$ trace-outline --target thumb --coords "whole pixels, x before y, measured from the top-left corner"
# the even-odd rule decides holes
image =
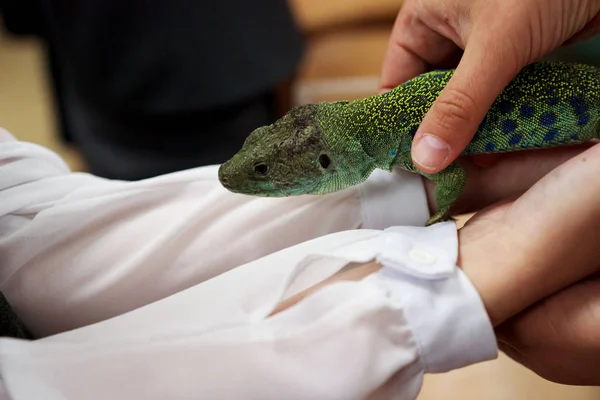
[[[462,58],[453,75],[422,121],[413,142],[412,156],[415,166],[424,173],[432,174],[441,171],[457,158],[474,136],[480,123],[498,95],[518,73],[523,66],[518,61],[513,49],[503,40],[486,40],[477,32],[473,32],[471,41],[467,44]]]

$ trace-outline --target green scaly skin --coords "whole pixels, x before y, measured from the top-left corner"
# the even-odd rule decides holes
[[[455,162],[437,174],[423,174],[417,170],[411,160],[410,151],[414,135],[420,123],[452,75],[454,70],[427,72],[386,93],[351,102],[327,102],[298,106],[272,125],[259,128],[250,134],[240,151],[219,168],[219,178],[224,187],[233,192],[257,196],[278,197],[307,194],[324,194],[342,190],[365,181],[375,168],[388,170],[399,168],[422,175],[436,183],[437,212],[428,220],[427,225],[449,219],[449,209],[461,195],[465,182],[465,171]],[[553,62],[540,62],[527,66],[500,94],[481,123],[475,136],[462,154],[466,155],[500,153],[578,144],[600,137],[600,69],[585,65]]]

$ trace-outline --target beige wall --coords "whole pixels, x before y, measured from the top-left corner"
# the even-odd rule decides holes
[[[84,170],[83,164],[75,151],[61,145],[56,138],[54,112],[52,99],[46,79],[46,73],[43,63],[42,54],[38,43],[31,40],[15,40],[0,33],[0,126],[10,131],[21,140],[34,142],[54,150],[64,157],[73,170]]]

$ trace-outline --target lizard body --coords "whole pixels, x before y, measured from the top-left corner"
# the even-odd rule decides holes
[[[388,170],[399,168],[422,175],[436,182],[435,194],[438,211],[428,220],[428,225],[449,218],[448,211],[461,194],[465,183],[465,171],[455,162],[437,174],[422,174],[412,163],[410,153],[413,137],[423,118],[453,74],[454,70],[426,72],[386,93],[354,101],[325,102],[296,106],[272,125],[261,127],[251,133],[238,153],[219,168],[219,179],[223,186],[233,192],[258,196],[278,197],[307,194],[324,194],[342,190],[365,181],[375,168]],[[538,62],[525,67],[498,96],[481,123],[475,135],[462,154],[466,155],[500,153],[576,144],[600,137],[600,69],[592,66],[557,62]]]

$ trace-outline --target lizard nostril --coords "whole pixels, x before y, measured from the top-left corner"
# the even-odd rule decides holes
[[[224,172],[224,170],[223,165],[219,168],[218,173],[218,178],[221,183],[223,186],[227,187],[228,183],[228,179]]]

